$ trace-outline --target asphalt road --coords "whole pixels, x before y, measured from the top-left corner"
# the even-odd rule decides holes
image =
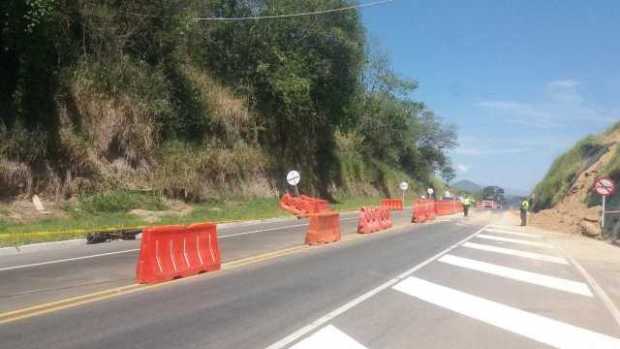
[[[349,239],[340,243],[307,249],[295,254],[238,268],[175,282],[163,286],[18,321],[0,325],[0,343],[7,348],[283,348],[548,348],[620,348],[619,330],[602,303],[566,259],[543,236],[525,235],[513,226],[496,226],[497,216],[486,219],[460,219],[427,225],[408,226],[377,234]]]
[[[136,263],[139,251],[139,241],[112,241],[114,242],[89,245],[68,246],[0,257],[0,313],[25,307],[127,285],[134,283]],[[308,220],[291,218],[263,221],[218,225],[219,242],[223,263],[276,250],[303,244]],[[350,212],[341,214],[341,227],[344,235],[354,234],[358,220],[358,213]],[[400,212],[393,212],[394,225],[408,224],[410,220],[410,208]]]

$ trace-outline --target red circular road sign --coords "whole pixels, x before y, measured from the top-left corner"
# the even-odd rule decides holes
[[[600,195],[603,196],[610,196],[614,194],[616,189],[615,183],[614,182],[611,178],[607,177],[601,177],[596,180],[594,184],[594,191]]]

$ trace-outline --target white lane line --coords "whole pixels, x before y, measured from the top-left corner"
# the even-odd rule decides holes
[[[462,245],[462,247],[491,252],[521,257],[542,261],[560,264],[569,265],[569,263],[565,258],[559,257],[542,254],[512,249],[505,248],[496,246],[467,242]]]
[[[50,265],[69,262],[89,259],[108,256],[136,252],[141,250],[138,248],[136,249],[131,249],[98,254],[77,257],[61,259],[35,263],[5,267],[0,267],[0,272],[14,270],[22,269],[41,266]],[[220,235],[217,239],[223,239],[266,232],[270,231],[283,230],[290,228],[300,227],[309,225],[305,222],[304,224],[300,224],[284,226],[274,228],[238,233],[234,234]],[[349,221],[359,219],[356,217],[352,218],[344,218],[340,221]]]
[[[232,234],[222,235],[218,235],[218,239],[224,239],[228,238],[255,234],[263,232],[275,231],[280,230],[285,230],[289,228],[293,228],[306,226],[309,224],[307,223],[302,223],[304,224],[299,224],[273,228],[260,230],[251,231]]]
[[[584,283],[522,270],[513,268],[505,267],[498,265],[450,255],[446,255],[438,260],[440,262],[497,276],[527,283],[567,292],[589,297],[593,297],[588,285]]]
[[[504,225],[495,224],[491,224],[490,223],[489,228],[493,228],[509,230],[516,230],[523,229],[523,227],[522,226]]]
[[[596,295],[601,301],[611,315],[620,329],[620,311],[611,299],[604,290],[588,272],[573,258],[565,253],[563,254],[569,259],[571,263],[586,280]]]
[[[540,239],[543,237],[540,235],[529,233],[517,232],[499,229],[489,228],[487,228],[486,231],[494,233],[504,234],[518,236],[531,238]]]
[[[92,255],[62,259],[35,263],[6,267],[0,268],[0,272],[5,271],[21,269],[33,267],[49,265],[56,264],[73,261],[83,260],[101,257],[106,256],[122,254],[134,252],[139,251],[139,249],[131,249],[129,250],[118,251]]]
[[[478,238],[503,242],[506,242],[520,244],[524,245],[540,247],[548,248],[552,248],[554,247],[550,245],[545,243],[529,241],[520,239],[516,239],[499,237],[490,235],[482,234],[477,235],[477,237]]]
[[[224,239],[228,238],[255,234],[265,232],[281,230],[285,230],[291,228],[301,227],[308,226],[308,223],[304,223],[300,224],[284,226],[260,230],[256,230],[247,232],[236,233],[223,235],[222,233],[218,238],[220,239]],[[356,217],[352,217],[354,218],[342,218],[341,221],[348,221],[355,220],[359,219]]]
[[[265,349],[281,349],[286,347],[308,333],[322,326],[343,313],[406,278],[418,270],[433,262],[465,242],[474,237],[486,228],[486,226],[462,240],[404,272],[396,277],[386,282],[337,308],[310,323],[278,341]]]
[[[569,349],[577,349],[590,348],[605,349],[620,348],[620,339],[578,327],[532,313],[508,306],[429,282],[418,278],[411,277],[392,288],[394,289],[434,305],[444,308],[471,318],[551,346],[556,348]]]
[[[291,347],[291,349],[313,349],[334,348],[357,349],[368,349],[349,336],[332,325],[329,325],[308,337]]]

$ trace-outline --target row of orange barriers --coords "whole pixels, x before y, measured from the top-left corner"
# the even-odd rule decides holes
[[[386,207],[370,208],[365,207],[360,209],[360,214],[357,228],[357,232],[361,234],[369,234],[378,231],[390,228],[392,227],[392,221],[391,212],[390,208]]]
[[[296,197],[293,196],[288,193],[286,193],[281,199],[279,203],[280,207],[284,210],[293,214],[299,217],[305,217],[314,214],[325,212],[329,212],[330,208],[328,202],[325,200],[320,199],[303,195]]]
[[[136,278],[138,283],[157,283],[207,272],[219,270],[221,266],[221,257],[218,240],[216,223],[202,223],[187,226],[177,225],[152,227],[143,229],[139,256],[136,271]],[[279,202],[282,208],[299,216],[308,217],[309,224],[305,239],[305,244],[312,245],[331,243],[341,240],[340,215],[336,212],[331,212],[327,201],[306,196],[293,197],[286,193]],[[402,210],[402,201],[389,199],[382,202],[382,208],[361,208],[358,226],[358,233],[367,234],[392,227],[391,210]]]
[[[389,208],[392,210],[402,211],[404,207],[403,205],[403,201],[399,199],[383,199],[380,206]]]
[[[439,200],[419,199],[414,202],[412,217],[412,222],[420,223],[432,220],[437,216],[454,214],[463,211],[463,206],[461,202],[457,200]]]

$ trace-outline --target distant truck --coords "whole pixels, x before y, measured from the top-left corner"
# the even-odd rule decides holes
[[[486,208],[495,209],[499,208],[499,207],[498,203],[494,200],[480,200],[478,204],[478,208]]]

